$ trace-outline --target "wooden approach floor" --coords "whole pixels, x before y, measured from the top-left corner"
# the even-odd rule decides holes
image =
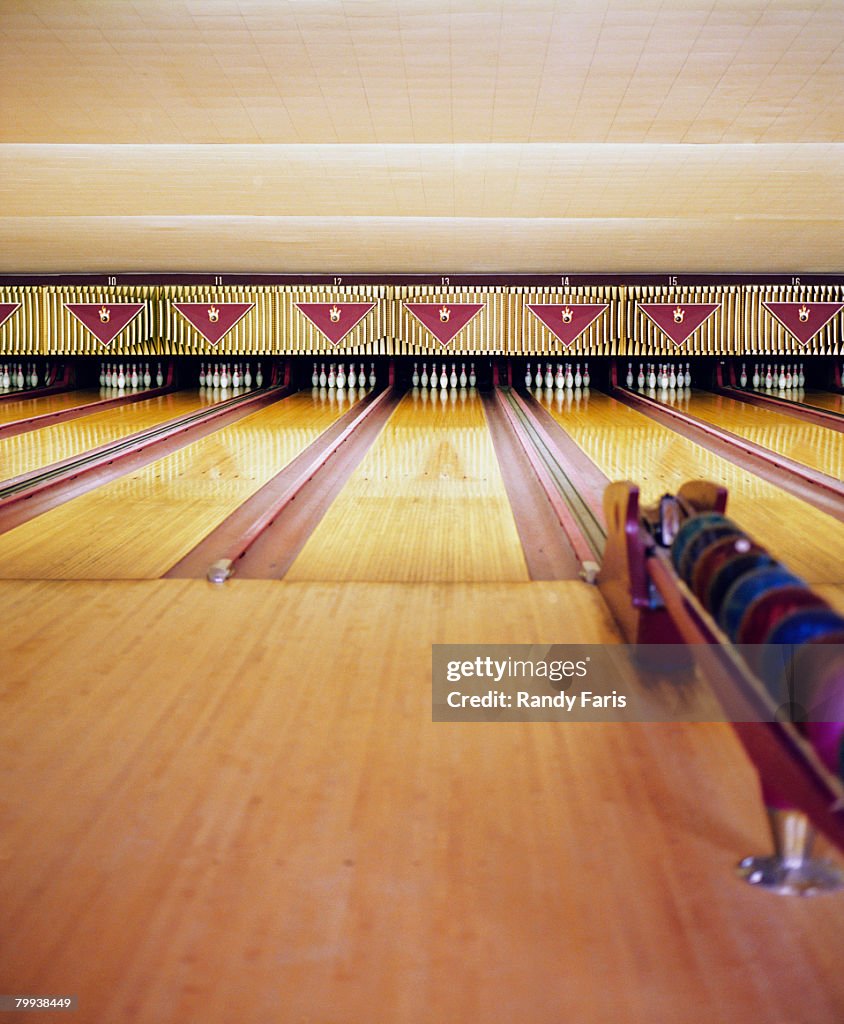
[[[543,403],[599,468],[612,480],[628,479],[639,483],[644,505],[657,500],[662,493],[673,492],[688,479],[701,478],[722,482],[729,490],[727,514],[797,573],[811,583],[844,583],[844,524],[731,462],[690,441],[644,415],[603,394],[594,392],[579,399],[539,397]],[[838,433],[839,445],[844,446],[844,438]],[[722,425],[732,430],[726,417]]]
[[[738,858],[770,848],[755,779],[728,725],[434,724],[431,720],[431,642],[611,642],[617,638],[597,591],[579,582],[508,584],[302,584],[235,580],[220,590],[198,580],[0,583],[3,620],[0,744],[4,784],[0,843],[0,990],[78,994],[80,1024],[119,1021],[128,1024],[287,1024],[347,1022],[577,1024],[840,1024],[844,1011],[842,899],[785,900],[747,888],[732,876]],[[47,1021],[45,1014],[9,1015],[10,1023]]]

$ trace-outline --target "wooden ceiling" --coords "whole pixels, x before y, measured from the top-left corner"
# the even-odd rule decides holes
[[[3,272],[119,271],[412,272],[840,271],[844,252],[844,111],[844,10],[839,0],[218,0],[3,0],[0,9],[0,268]]]

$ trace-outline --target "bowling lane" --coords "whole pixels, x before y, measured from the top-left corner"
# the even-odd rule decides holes
[[[292,459],[352,405],[348,394],[339,399],[334,393],[322,397],[310,392],[295,395],[255,413],[161,459],[68,502],[0,536],[0,579],[147,579],[159,577]]]
[[[705,478],[725,485],[729,491],[727,513],[792,569],[812,583],[844,583],[844,525],[837,520],[633,410],[606,395],[594,392],[577,399],[563,396],[537,397],[610,480],[631,480],[639,484],[644,504],[650,504],[666,492],[673,492],[688,479]]]
[[[99,401],[103,396],[99,390],[77,390],[34,398],[23,398],[0,402],[0,424],[7,423],[34,416],[54,412],[58,412]]]
[[[529,577],[513,514],[510,507],[480,398],[474,394],[422,390],[406,394],[377,440],[318,525],[287,574],[286,580],[383,581],[527,581]]]
[[[114,407],[66,422],[61,422],[30,432],[0,439],[0,480],[6,480],[72,457],[120,438],[219,402],[223,393],[203,394],[194,391],[168,394],[130,404]],[[232,397],[227,392],[224,397]]]
[[[805,405],[825,410],[844,414],[844,394],[840,394],[821,390],[816,391],[812,390],[784,391],[773,392],[773,396],[779,399],[791,402],[797,405]]]
[[[688,413],[706,422],[725,429],[758,445],[838,479],[844,478],[844,436],[838,431],[798,419],[785,412],[749,405],[729,397],[693,389],[682,406]],[[672,403],[669,392],[657,392],[656,398],[664,404],[677,406],[677,399]]]

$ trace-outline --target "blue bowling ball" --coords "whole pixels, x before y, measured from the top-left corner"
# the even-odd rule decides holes
[[[681,560],[687,545],[697,536],[700,531],[712,526],[730,522],[726,517],[719,513],[706,513],[690,517],[682,525],[675,536],[671,549],[671,558],[675,569],[679,574]]]
[[[732,642],[736,643],[738,630],[747,606],[755,599],[768,590],[787,585],[806,586],[802,581],[780,565],[775,564],[750,571],[732,584],[723,598],[717,620],[719,625]]]
[[[773,626],[766,640],[760,663],[761,667],[760,675],[766,687],[776,700],[781,699],[791,675],[791,667],[797,650],[801,645],[820,640],[831,633],[839,633],[844,630],[844,617],[829,607],[820,607],[798,609],[786,615]]]
[[[705,603],[712,615],[717,621],[721,607],[726,595],[734,583],[752,571],[763,568],[772,566],[776,564],[769,554],[764,551],[754,551],[743,554],[739,554],[726,561],[715,574],[710,582],[706,596]]]

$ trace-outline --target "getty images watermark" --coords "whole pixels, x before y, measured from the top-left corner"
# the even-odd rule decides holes
[[[432,649],[432,712],[434,721],[694,722],[706,721],[770,721],[775,717],[804,720],[809,712],[816,721],[828,720],[822,707],[813,702],[813,686],[823,665],[816,661],[801,660],[796,649],[790,645],[730,649],[745,654],[757,673],[746,673],[750,680],[736,685],[735,661],[726,661],[717,646],[558,645],[434,645]],[[844,647],[827,647],[823,664],[844,656]]]

